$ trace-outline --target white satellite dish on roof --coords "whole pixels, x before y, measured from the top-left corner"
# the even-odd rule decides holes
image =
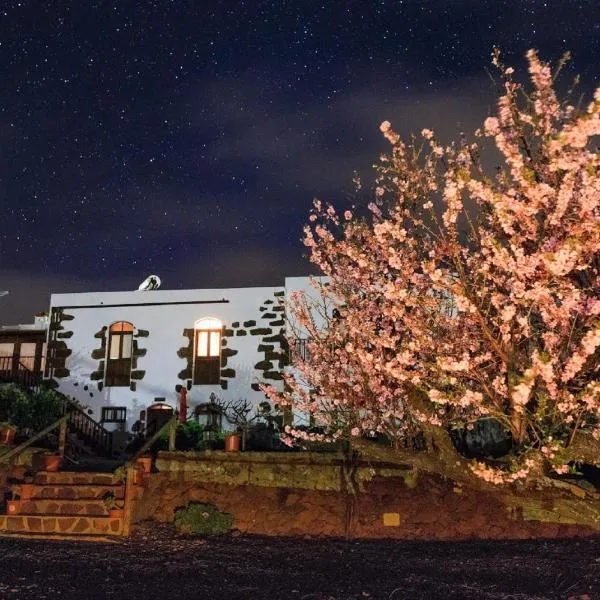
[[[155,290],[159,288],[161,284],[160,278],[156,275],[150,275],[142,282],[138,288],[139,291],[146,291]]]

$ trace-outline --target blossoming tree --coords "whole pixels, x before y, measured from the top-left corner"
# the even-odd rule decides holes
[[[397,450],[407,446],[417,431],[426,433],[428,452],[410,454],[413,462],[457,478],[478,477],[491,484],[535,479],[551,471],[565,473],[571,460],[600,464],[600,152],[592,139],[600,134],[600,88],[586,107],[579,109],[556,98],[551,69],[532,50],[527,54],[531,85],[523,86],[515,80],[513,69],[502,65],[497,51],[492,59],[502,75],[503,89],[496,115],[488,117],[475,135],[481,141],[442,145],[431,130],[422,130],[422,140],[405,144],[387,121],[380,127],[393,149],[380,159],[375,197],[365,216],[347,210],[343,215],[317,201],[304,234],[311,259],[329,279],[320,291],[324,302],[318,318],[315,305],[303,298],[294,298],[292,310],[308,338],[309,354],[287,375],[285,392],[264,388],[278,403],[291,403],[310,414],[325,428],[321,438],[351,438],[364,452],[370,443],[363,439],[379,434],[392,440]],[[448,435],[449,427],[470,426],[482,417],[500,423],[512,437],[513,449],[500,466],[458,457]],[[492,140],[503,162],[493,176],[483,167],[479,155],[490,150]],[[289,428],[291,438],[312,436]]]

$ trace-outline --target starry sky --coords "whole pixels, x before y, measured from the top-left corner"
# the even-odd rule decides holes
[[[493,108],[496,95],[490,64],[491,49],[498,45],[507,63],[523,71],[525,50],[536,47],[545,59],[555,61],[568,49],[574,57],[563,79],[582,74],[584,92],[598,85],[600,46],[600,13],[597,0],[351,0],[326,2],[309,0],[145,0],[141,2],[6,0],[0,6],[0,289],[11,293],[0,299],[0,324],[32,321],[33,313],[48,309],[50,292],[133,290],[150,272],[160,275],[165,289],[282,285],[285,275],[303,275],[312,271],[299,238],[314,196],[341,206],[359,201],[351,179],[356,170],[368,184],[376,157],[388,148],[377,127],[387,118],[403,136],[427,126],[448,137],[476,128]]]

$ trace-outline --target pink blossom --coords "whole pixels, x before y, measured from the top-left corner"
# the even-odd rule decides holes
[[[404,143],[386,120],[379,129],[393,146],[377,165],[375,198],[365,219],[356,219],[346,210],[342,228],[335,210],[316,201],[303,235],[312,263],[328,278],[328,287],[319,289],[324,304],[294,296],[290,309],[304,336],[310,336],[310,360],[298,361],[284,378],[285,389],[266,386],[268,398],[311,415],[327,433],[321,435],[286,427],[286,440],[340,439],[371,430],[400,443],[414,426],[451,427],[458,421],[471,425],[484,415],[504,424],[513,436],[511,463],[503,468],[472,461],[469,468],[479,477],[498,485],[529,479],[550,468],[564,473],[562,454],[566,441],[583,426],[600,440],[600,388],[595,357],[600,345],[600,314],[598,257],[600,250],[600,170],[593,142],[600,133],[600,88],[580,113],[556,99],[551,68],[532,51],[528,53],[530,84],[521,84],[511,68],[500,67],[505,82],[494,114],[484,120],[479,132],[489,138],[498,154],[478,159],[487,149],[462,140],[443,147],[434,142],[432,130],[423,129],[429,152],[423,152],[422,142]],[[343,319],[321,319],[334,307],[343,307]],[[500,157],[501,169],[494,174],[482,166]],[[536,150],[528,156],[522,149],[523,138]],[[422,397],[418,406],[411,402],[417,386]]]
[[[493,117],[488,117],[484,122],[484,129],[487,135],[494,136],[499,133],[499,122],[497,118]]]

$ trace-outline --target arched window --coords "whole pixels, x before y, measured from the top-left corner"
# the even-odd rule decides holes
[[[204,318],[195,322],[194,365],[194,370],[193,383],[196,385],[214,385],[220,383],[221,354],[221,337],[223,326],[220,320],[213,318]]]
[[[130,386],[131,380],[131,366],[133,331],[133,324],[121,321],[112,324],[109,329],[108,349],[105,382],[105,386],[120,387]]]

